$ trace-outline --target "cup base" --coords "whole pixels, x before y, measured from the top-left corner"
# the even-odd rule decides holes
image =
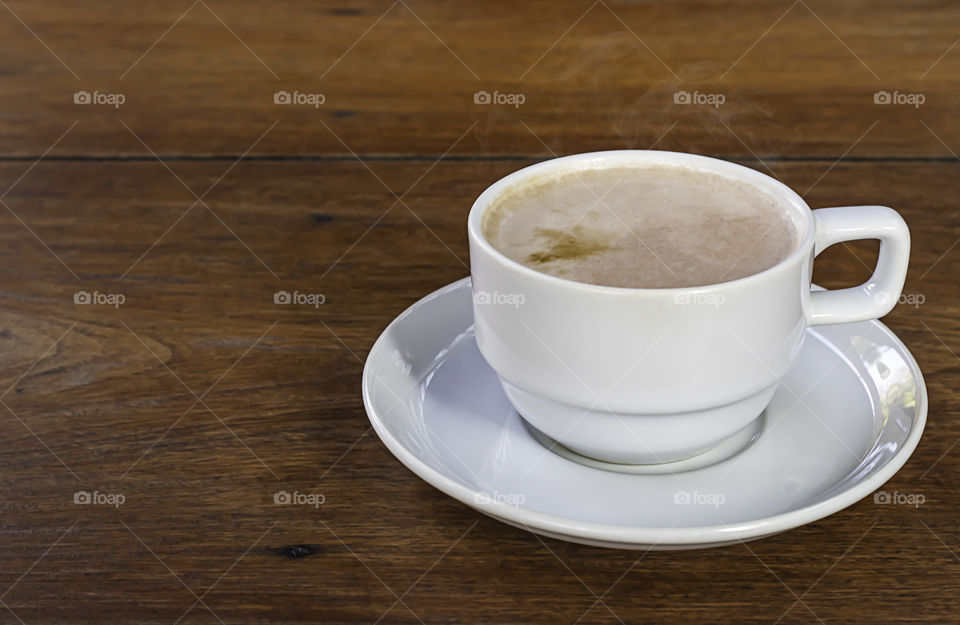
[[[773,384],[751,395],[728,404],[700,410],[654,414],[621,413],[574,406],[525,391],[501,378],[501,384],[510,402],[526,422],[545,435],[580,456],[614,464],[635,465],[669,464],[703,454],[741,431],[756,420],[771,400],[778,384]]]
[[[673,461],[653,464],[633,464],[610,462],[586,456],[572,450],[538,430],[525,419],[521,418],[524,425],[533,438],[548,451],[566,459],[588,467],[619,473],[639,475],[650,475],[673,474],[704,468],[729,459],[746,450],[760,437],[766,426],[766,412],[764,411],[753,421],[742,429],[711,448],[693,456]]]

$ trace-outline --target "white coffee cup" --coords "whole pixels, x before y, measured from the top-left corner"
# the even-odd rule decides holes
[[[469,213],[468,226],[476,337],[481,353],[499,377],[509,400],[528,424],[579,454],[610,462],[640,464],[668,463],[706,451],[747,426],[761,414],[801,348],[808,326],[866,320],[885,316],[898,301],[907,270],[910,242],[907,225],[893,209],[877,206],[825,208],[812,211],[800,196],[779,181],[744,166],[712,158],[675,152],[626,150],[581,154],[559,158],[524,168],[496,182],[479,196]],[[507,258],[485,239],[481,225],[484,214],[502,192],[533,179],[577,170],[631,166],[676,165],[748,183],[777,198],[796,228],[800,243],[786,259],[765,271],[740,279],[702,287],[641,289],[591,285],[544,274]],[[858,239],[880,239],[881,245],[877,266],[869,281],[849,289],[811,292],[812,259],[830,244]]]

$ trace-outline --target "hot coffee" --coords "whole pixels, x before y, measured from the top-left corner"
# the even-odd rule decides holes
[[[530,180],[505,191],[485,214],[482,224],[483,235],[494,247],[509,258],[537,271],[574,281],[615,287],[658,288],[701,286],[730,281],[762,272],[784,260],[798,245],[797,228],[776,199],[752,185],[711,173],[675,166],[653,165],[577,170]]]

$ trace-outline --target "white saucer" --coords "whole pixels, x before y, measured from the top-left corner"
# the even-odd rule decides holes
[[[505,397],[496,376],[479,353],[474,338],[469,277],[437,291],[414,304],[391,323],[368,354],[363,377],[363,398],[371,423],[390,451],[417,475],[450,496],[503,522],[554,538],[605,547],[640,549],[679,549],[717,546],[768,536],[830,515],[874,492],[904,464],[917,445],[926,421],[927,399],[923,378],[913,357],[892,332],[878,321],[810,328],[803,349],[763,416],[758,435],[751,434],[739,450],[724,452],[712,463],[699,462],[658,474],[630,474],[577,462],[539,443]]]

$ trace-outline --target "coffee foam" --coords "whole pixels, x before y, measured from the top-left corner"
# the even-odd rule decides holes
[[[648,165],[579,170],[545,176],[517,184],[503,192],[483,216],[482,227],[485,238],[505,256],[540,272],[580,282],[617,287],[654,288],[701,286],[734,280],[764,271],[782,261],[797,247],[797,230],[782,203],[754,186],[715,174],[676,166]]]

